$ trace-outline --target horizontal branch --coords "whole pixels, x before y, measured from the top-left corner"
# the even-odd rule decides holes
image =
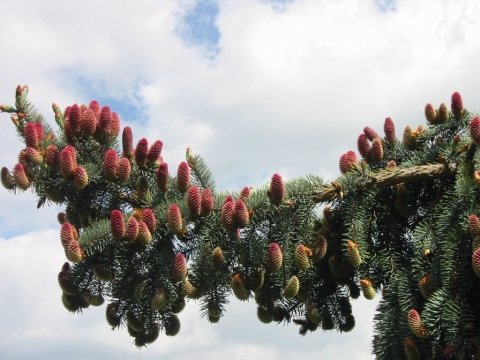
[[[402,183],[408,183],[432,180],[434,179],[453,178],[457,167],[450,167],[444,164],[429,164],[427,165],[416,166],[408,168],[395,170],[382,171],[382,172],[376,174],[370,175],[368,180],[357,184],[357,189],[360,191],[375,187],[390,186]],[[332,185],[331,187],[314,192],[313,196],[313,200],[318,203],[331,201],[339,195],[339,187]]]

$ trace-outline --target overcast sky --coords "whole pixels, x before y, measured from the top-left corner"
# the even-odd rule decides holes
[[[405,126],[425,125],[423,110],[426,103],[449,103],[452,92],[462,93],[467,110],[480,110],[478,59],[480,55],[480,2],[464,0],[207,0],[67,1],[49,0],[39,1],[3,0],[0,13],[0,103],[13,104],[16,84],[29,85],[29,98],[53,125],[52,101],[62,108],[75,103],[88,103],[94,99],[118,112],[123,124],[133,127],[135,142],[143,137],[164,142],[163,157],[173,170],[183,160],[187,146],[206,159],[221,189],[239,190],[245,186],[259,186],[279,172],[286,180],[312,173],[333,181],[338,175],[338,157],[348,150],[356,150],[356,138],[368,124],[382,134],[384,118],[393,118],[400,138]],[[161,337],[146,349],[137,350],[125,330],[112,332],[105,321],[104,308],[86,310],[83,315],[70,315],[62,306],[56,277],[65,258],[60,242],[56,213],[62,209],[52,206],[37,210],[35,199],[29,192],[16,196],[0,188],[0,276],[0,358],[17,359],[96,359],[117,358],[222,359],[292,359],[305,357],[371,359],[370,346],[375,301],[358,300],[353,303],[357,326],[351,334],[318,331],[301,338],[297,326],[262,325],[256,318],[256,305],[233,300],[219,324],[211,325],[201,318],[197,303],[192,302],[181,315],[182,331],[174,338]],[[0,166],[12,168],[22,147],[7,114],[1,114]]]

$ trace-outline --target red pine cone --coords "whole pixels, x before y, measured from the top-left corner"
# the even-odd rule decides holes
[[[43,157],[38,151],[33,148],[29,147],[28,146],[25,150],[25,159],[31,163],[38,165],[42,163],[43,161]]]
[[[43,143],[44,139],[44,130],[43,125],[39,122],[35,122],[34,124],[36,132],[37,132],[37,136],[39,147]]]
[[[461,120],[464,110],[463,100],[461,95],[457,92],[452,93],[451,102],[451,110],[456,120]]]
[[[64,124],[64,133],[67,140],[67,142],[72,143],[75,136],[75,135],[70,125],[70,119],[69,117],[65,117]]]
[[[74,186],[78,189],[82,189],[83,188],[87,185],[88,181],[88,175],[86,171],[83,167],[79,166],[77,166],[74,171],[74,175],[73,182]]]
[[[472,119],[469,125],[470,131],[470,135],[474,144],[480,147],[480,118],[478,117],[476,117]]]
[[[80,132],[82,124],[82,117],[81,110],[77,103],[71,106],[69,117],[69,121],[70,129],[72,132],[74,136],[78,135]]]
[[[474,237],[478,235],[480,235],[480,219],[475,215],[471,215],[469,218],[469,226],[470,234]]]
[[[147,155],[147,161],[148,165],[152,166],[157,162],[158,162],[163,146],[163,142],[159,140],[158,140],[154,142],[154,143],[150,148]]]
[[[396,140],[395,127],[393,120],[390,118],[386,118],[384,124],[384,131],[386,139],[390,142],[392,142]]]
[[[382,139],[378,138],[375,138],[372,143],[372,148],[371,155],[373,162],[378,163],[382,161],[383,159],[383,146]]]
[[[119,161],[117,166],[116,173],[116,178],[118,182],[122,184],[127,182],[130,176],[131,172],[131,167],[130,163],[128,159],[124,157],[122,157]]]
[[[187,190],[190,184],[190,169],[187,163],[185,162],[181,162],[178,168],[177,173],[177,188],[180,192],[185,193]]]
[[[133,216],[129,218],[126,229],[125,234],[122,240],[129,242],[133,242],[137,238],[139,230],[138,223],[136,219]]]
[[[175,234],[180,234],[182,231],[183,226],[181,214],[179,207],[175,204],[171,204],[168,210],[167,218],[168,222],[168,227],[171,232]]]
[[[228,231],[232,230],[233,226],[234,208],[234,203],[232,202],[226,202],[223,206],[221,212],[221,222],[224,229]]]
[[[73,174],[76,164],[76,152],[74,147],[68,144],[60,153],[59,159],[62,176],[65,180],[69,180],[73,178]]]
[[[472,265],[476,275],[480,277],[480,249],[478,249],[473,253],[472,258]]]
[[[283,255],[280,246],[276,243],[272,242],[269,246],[269,257],[267,261],[267,268],[270,273],[274,273],[278,271],[279,271],[282,266],[283,262]]]
[[[64,222],[61,227],[60,237],[61,239],[62,244],[65,248],[70,244],[75,241],[74,235],[73,232],[73,226],[68,222]]]
[[[108,150],[107,150],[104,157],[103,166],[103,172],[106,179],[112,181],[115,179],[117,171],[118,161],[118,157],[117,153],[114,149],[110,149]]]
[[[358,136],[357,143],[357,147],[360,154],[364,159],[368,159],[370,155],[371,146],[369,141],[365,134],[361,134]]]
[[[82,130],[83,134],[89,136],[93,136],[96,130],[97,126],[97,119],[95,114],[93,110],[91,109],[86,109],[82,115]]]
[[[188,189],[187,194],[187,203],[190,214],[194,219],[200,215],[201,207],[201,197],[199,188],[196,186],[192,186]]]
[[[156,218],[154,213],[152,209],[148,208],[147,208],[143,210],[143,220],[147,226],[151,234],[152,233],[153,234],[155,232],[157,224]]]
[[[78,243],[79,242],[73,242],[68,245],[66,249],[67,257],[69,260],[75,263],[82,261],[85,256]]]
[[[109,106],[105,106],[101,108],[101,109],[99,121],[99,126],[102,133],[106,135],[110,135],[111,133],[112,119],[112,115]]]
[[[271,202],[276,205],[280,205],[283,201],[285,193],[285,185],[281,176],[277,173],[272,176],[269,193],[269,195]]]
[[[425,110],[424,111],[426,119],[429,124],[435,124],[437,120],[437,116],[436,111],[434,107],[431,103],[429,103],[425,106]]]
[[[64,119],[68,118],[70,115],[71,110],[71,106],[67,106],[64,112]]]
[[[247,207],[243,201],[239,199],[235,202],[234,207],[234,217],[233,219],[235,224],[238,229],[241,229],[245,227],[249,222],[249,216]]]
[[[159,166],[157,170],[156,175],[157,185],[160,191],[163,192],[167,191],[168,187],[168,164],[164,162],[162,162]]]
[[[137,242],[143,245],[147,245],[151,243],[152,241],[152,236],[147,225],[144,221],[139,221],[138,223],[139,231],[138,235],[136,239]]]
[[[59,157],[57,148],[53,143],[46,148],[46,164],[51,167],[54,168],[55,168],[58,162],[58,157]]]
[[[14,189],[15,182],[7,167],[2,167],[1,172],[1,182],[4,187],[8,190],[10,190]]]
[[[214,199],[210,189],[209,188],[205,188],[202,192],[201,199],[201,211],[202,215],[207,216],[210,214],[213,209],[214,203]]]
[[[390,160],[387,164],[388,169],[389,168],[393,168],[397,167],[397,165],[395,161],[394,160]]]
[[[376,131],[375,131],[371,128],[367,126],[363,129],[364,133],[369,140],[372,141],[376,138],[378,138],[380,137]]]
[[[356,165],[358,162],[356,155],[353,151],[348,151],[348,152],[342,155],[340,159],[339,166],[340,170],[342,174],[349,172],[351,169],[352,165]]]
[[[145,166],[147,158],[148,152],[148,140],[145,138],[141,138],[143,139],[140,139],[135,150],[135,161],[137,165],[141,168]]]
[[[123,238],[125,234],[125,224],[123,215],[121,211],[117,209],[116,209],[112,211],[110,220],[111,224],[111,230],[113,239],[118,240],[124,239]]]
[[[249,197],[250,195],[250,188],[248,187],[244,187],[241,191],[240,195],[240,199],[244,199]]]
[[[39,145],[39,141],[36,128],[34,124],[29,122],[25,125],[24,130],[24,136],[26,145],[35,149],[38,149]]]
[[[97,121],[98,121],[100,117],[101,109],[99,102],[95,100],[92,100],[89,105],[89,110],[90,108],[93,112]]]
[[[133,146],[133,134],[131,128],[127,126],[123,129],[122,138],[123,156],[129,159],[132,159],[134,153]]]
[[[417,334],[421,327],[421,319],[419,314],[415,309],[411,309],[408,314],[407,317],[408,324],[410,329],[411,329],[414,334]]]
[[[13,175],[14,181],[18,188],[22,190],[27,190],[30,186],[30,182],[27,176],[23,165],[21,164],[16,164],[13,171]]]
[[[176,254],[173,265],[172,274],[172,280],[175,284],[182,281],[186,278],[188,270],[185,256],[183,254],[179,253],[180,254]]]
[[[113,112],[111,114],[111,135],[115,137],[116,137],[119,135],[120,131],[120,120],[117,113]]]
[[[446,105],[447,104],[442,103],[439,108],[437,112],[437,123],[440,124],[447,122],[449,117],[449,111]]]
[[[229,195],[227,196],[226,196],[223,202],[222,207],[228,202],[230,202],[234,203],[235,201],[233,197],[234,196]]]

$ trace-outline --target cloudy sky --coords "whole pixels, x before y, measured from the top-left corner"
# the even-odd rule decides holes
[[[423,110],[426,103],[449,103],[452,92],[460,91],[468,110],[480,110],[478,59],[480,55],[480,3],[466,0],[210,0],[65,1],[51,0],[39,1],[3,0],[0,15],[0,103],[13,104],[16,84],[29,85],[30,99],[53,125],[52,101],[63,108],[74,103],[87,103],[95,99],[119,113],[123,124],[133,127],[135,139],[163,140],[163,157],[174,170],[189,147],[206,159],[220,188],[235,190],[265,183],[276,172],[288,179],[312,173],[333,181],[338,175],[338,156],[356,148],[356,138],[367,124],[381,133],[385,117],[394,119],[399,137],[406,125],[417,126],[425,123]],[[82,315],[69,315],[62,307],[56,276],[65,259],[60,243],[56,214],[61,208],[52,206],[37,210],[33,195],[26,193],[16,196],[0,188],[0,276],[0,357],[11,359],[48,359],[153,358],[161,355],[170,359],[291,359],[303,357],[371,359],[370,344],[375,301],[357,300],[354,305],[357,327],[351,334],[316,332],[303,337],[297,335],[298,328],[259,324],[255,304],[232,301],[225,316],[218,325],[209,325],[192,302],[181,315],[182,331],[175,338],[162,337],[146,349],[136,349],[126,331],[110,331],[104,318],[104,309],[89,309]],[[0,145],[0,165],[12,168],[22,147],[7,114],[1,114],[0,121],[4,123]]]

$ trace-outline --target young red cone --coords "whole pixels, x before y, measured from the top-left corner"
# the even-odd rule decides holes
[[[81,189],[85,187],[88,183],[88,175],[86,171],[83,167],[79,166],[77,166],[74,171],[73,183],[74,185],[77,189]]]
[[[452,93],[451,102],[451,110],[456,120],[461,120],[462,116],[464,112],[464,108],[462,96],[457,92]]]
[[[148,228],[147,224],[143,221],[139,221],[138,223],[139,231],[136,241],[142,245],[149,245],[152,241],[152,236]]]
[[[158,140],[154,142],[154,143],[150,148],[147,155],[147,163],[149,166],[153,166],[154,164],[158,162],[163,146],[163,142],[159,140]]]
[[[168,210],[167,218],[168,222],[168,227],[171,232],[175,234],[179,234],[182,232],[183,226],[181,213],[179,207],[175,204],[171,204]]]
[[[43,144],[45,134],[44,133],[44,129],[42,123],[38,122],[35,122],[34,124],[36,132],[37,132],[37,136],[39,147],[41,147],[42,142]]]
[[[131,242],[135,241],[138,235],[139,229],[137,220],[133,216],[129,218],[125,232],[125,234],[122,240],[129,242]]]
[[[93,136],[96,130],[97,126],[97,119],[95,114],[93,110],[88,108],[83,112],[82,117],[82,125],[81,125],[84,136]]]
[[[115,240],[120,240],[124,237],[125,233],[125,223],[123,215],[121,211],[117,209],[116,209],[112,211],[110,220],[111,224],[111,228],[112,236]]]
[[[119,135],[120,129],[120,120],[117,113],[113,112],[111,114],[111,135],[115,137],[116,137]]]
[[[138,166],[138,167],[142,168],[145,166],[147,158],[148,152],[148,140],[145,138],[141,138],[143,139],[140,139],[135,150],[135,161]]]
[[[235,202],[234,207],[234,213],[233,220],[235,225],[238,229],[242,229],[243,228],[247,225],[249,221],[249,217],[248,210],[245,204],[242,200],[241,201],[240,199]]]
[[[64,222],[61,227],[60,237],[63,247],[65,248],[70,244],[75,241],[73,230],[73,226],[68,222]]]
[[[101,108],[101,109],[99,121],[99,125],[101,132],[105,135],[109,135],[111,134],[112,116],[110,108],[107,106],[105,106]]]
[[[186,278],[188,270],[186,259],[184,255],[180,253],[176,254],[173,265],[172,272],[172,280],[175,284],[182,281]]]
[[[185,193],[187,190],[190,184],[190,169],[187,163],[185,162],[181,162],[178,168],[177,173],[177,188],[180,192]]]
[[[76,152],[75,148],[71,145],[67,145],[60,153],[59,159],[61,174],[62,172],[62,177],[66,180],[71,180],[73,177],[76,164]]]
[[[192,186],[188,189],[187,194],[187,203],[188,207],[191,217],[195,218],[199,216],[200,215],[201,207],[201,198],[200,189],[196,186]]]
[[[224,229],[228,231],[233,229],[234,208],[234,203],[232,202],[226,202],[223,206],[221,212],[221,222]]]
[[[412,309],[408,312],[407,319],[409,327],[414,334],[417,334],[421,327],[421,319],[419,313],[414,309]]]
[[[245,187],[241,190],[240,195],[240,199],[245,199],[249,197],[250,195],[250,189],[249,187]]]
[[[23,165],[21,164],[16,164],[13,170],[13,175],[14,181],[17,187],[22,190],[27,190],[30,186],[30,182],[27,176]]]
[[[372,157],[373,162],[378,163],[382,161],[383,157],[383,146],[382,139],[379,138],[375,138],[372,143],[371,157]]]
[[[95,100],[94,100],[90,102],[89,107],[93,112],[95,116],[97,121],[98,121],[100,117],[101,109],[100,104]]]
[[[161,192],[166,192],[168,188],[168,164],[164,162],[162,162],[159,166],[156,172],[156,176],[157,184],[158,187]]]
[[[54,168],[57,166],[59,156],[57,147],[53,144],[50,144],[46,149],[46,164],[51,167]]]
[[[282,175],[280,175],[276,173],[272,177],[270,186],[269,195],[271,202],[276,205],[280,205],[283,201],[285,193],[285,185],[281,176]]]
[[[283,262],[283,255],[280,246],[276,243],[272,242],[269,246],[267,265],[267,269],[270,273],[274,273],[280,270],[282,266]]]
[[[205,216],[208,216],[212,212],[214,204],[214,199],[210,189],[209,188],[205,188],[202,192],[201,197],[201,214]]]
[[[480,249],[478,249],[473,253],[472,258],[472,265],[476,275],[480,277]]]
[[[76,136],[80,133],[82,122],[82,117],[81,110],[78,104],[73,104],[70,110],[69,119],[70,130],[71,130],[74,136]]]
[[[36,149],[38,149],[39,145],[38,137],[36,128],[34,124],[29,122],[25,125],[24,130],[24,135],[25,141],[27,146]]]
[[[103,171],[104,175],[107,180],[111,181],[115,180],[117,170],[118,162],[118,157],[117,153],[114,149],[110,149],[106,151],[103,162]]]
[[[480,118],[478,117],[476,117],[471,120],[469,125],[470,131],[470,135],[474,144],[480,147]]]
[[[351,171],[352,165],[356,165],[358,162],[356,155],[353,151],[348,151],[348,152],[342,155],[340,159],[339,166],[341,173],[344,174],[350,171]]]
[[[357,144],[358,150],[363,159],[369,159],[371,147],[368,139],[365,134],[360,134],[357,140]]]
[[[442,124],[448,121],[449,116],[449,112],[448,108],[445,103],[442,103],[437,111],[437,122],[438,124]]]
[[[148,208],[147,208],[143,210],[143,220],[147,226],[151,234],[152,233],[153,234],[155,232],[157,224],[156,218],[154,213],[152,209]]]
[[[15,183],[13,178],[8,169],[9,168],[3,167],[2,166],[1,173],[1,182],[4,187],[8,190],[10,190],[14,189]]]
[[[363,129],[364,133],[369,140],[372,141],[376,138],[378,138],[380,137],[376,131],[375,131],[371,128],[367,126]]]
[[[116,171],[116,180],[121,184],[126,183],[128,180],[130,176],[131,172],[131,166],[129,160],[125,157],[124,157],[119,160]]]
[[[477,216],[472,214],[469,218],[469,228],[470,234],[474,237],[478,235],[480,235],[480,220]]]
[[[392,119],[388,117],[388,118],[385,119],[384,126],[384,131],[386,139],[390,142],[394,142],[396,140],[395,127],[394,123]]]

